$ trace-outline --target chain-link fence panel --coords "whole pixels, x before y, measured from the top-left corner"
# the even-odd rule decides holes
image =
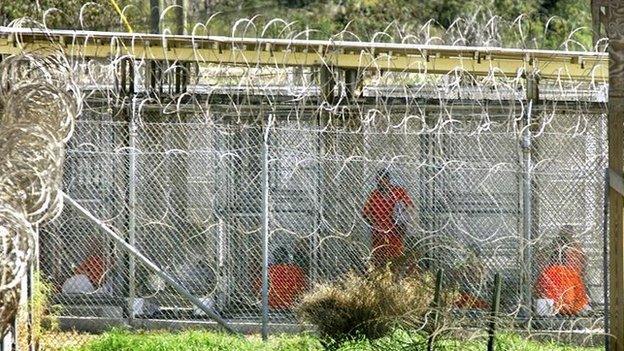
[[[402,196],[403,204],[414,209],[406,219],[401,251],[414,252],[417,263],[425,269],[444,268],[459,289],[480,296],[485,277],[499,271],[504,277],[504,306],[511,314],[533,297],[534,282],[546,262],[541,256],[563,226],[573,225],[588,257],[587,288],[593,303],[602,304],[603,236],[602,228],[604,148],[604,117],[595,115],[585,131],[538,131],[531,136],[531,163],[526,165],[519,122],[514,116],[499,118],[489,130],[480,130],[482,123],[466,121],[458,129],[412,131],[401,128],[382,132],[374,123],[356,132],[345,128],[333,131],[319,128],[316,122],[278,122],[268,130],[269,236],[270,265],[296,262],[305,273],[305,289],[311,288],[314,283],[336,279],[349,270],[364,272],[370,263],[393,254],[376,242],[379,229],[365,215],[383,176]],[[188,122],[149,122],[146,114],[136,123],[114,122],[105,114],[98,120],[81,120],[69,149],[64,182],[66,192],[108,225],[120,231],[142,253],[179,280],[191,293],[212,300],[218,309],[232,318],[255,319],[260,311],[260,289],[262,266],[262,143],[264,127],[230,122],[209,123],[193,121],[192,113]],[[42,262],[44,275],[52,281],[60,295],[54,300],[66,306],[80,305],[70,298],[70,282],[78,271],[85,273],[92,300],[101,293],[123,300],[130,292],[149,299],[168,318],[192,318],[193,306],[160,284],[154,274],[134,264],[135,272],[128,272],[131,259],[91,225],[68,209],[54,224],[43,229]],[[276,308],[276,318],[288,316],[293,305],[272,301]],[[530,197],[530,238],[525,238],[525,197]],[[119,317],[127,315],[127,303],[119,303]],[[524,275],[526,267],[532,267],[529,282]],[[533,257],[526,257],[526,245],[532,248]],[[64,314],[73,315],[69,307]]]

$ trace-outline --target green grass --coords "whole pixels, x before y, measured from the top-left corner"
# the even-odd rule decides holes
[[[186,331],[177,333],[165,332],[134,332],[115,330],[104,334],[80,347],[67,349],[67,351],[109,351],[113,350],[124,351],[214,351],[228,350],[245,351],[285,351],[298,350],[305,351],[322,350],[319,342],[313,336],[299,335],[272,337],[270,341],[265,344],[257,337],[236,337],[220,333],[201,331]]]
[[[113,350],[124,351],[216,351],[320,351],[324,349],[320,341],[312,335],[303,334],[293,335],[284,335],[271,337],[268,343],[263,343],[258,336],[239,338],[214,332],[198,331],[186,331],[177,333],[163,332],[134,332],[119,330],[115,330],[104,334],[79,347],[64,349],[68,351],[109,351]],[[338,346],[336,351],[419,350],[424,350],[425,338],[419,335],[410,334],[405,332],[396,332],[394,335],[371,342],[354,340]],[[584,348],[548,343],[533,342],[514,335],[503,335],[498,337],[496,350],[515,351],[536,351],[540,350],[557,351],[597,351],[601,348]],[[470,351],[480,351],[485,350],[485,339],[464,342],[454,341],[444,341],[439,343],[435,349],[439,351],[463,350]]]
[[[502,335],[496,339],[495,350],[516,351],[592,351],[599,351],[605,349],[597,347],[593,348],[565,345],[552,342],[539,342],[520,337],[516,335]],[[442,350],[454,350],[477,351],[485,350],[486,340],[482,340],[478,342],[474,341],[461,343],[450,341],[443,342],[444,347],[440,348]]]

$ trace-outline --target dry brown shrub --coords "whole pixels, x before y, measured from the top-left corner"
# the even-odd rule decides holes
[[[304,296],[297,310],[299,317],[303,322],[314,325],[322,338],[338,342],[348,339],[359,338],[376,339],[387,335],[397,328],[407,328],[421,330],[431,327],[433,313],[432,304],[435,291],[435,277],[427,272],[414,273],[409,275],[400,274],[389,266],[370,271],[366,274],[349,273],[335,282],[317,285],[311,292]]]

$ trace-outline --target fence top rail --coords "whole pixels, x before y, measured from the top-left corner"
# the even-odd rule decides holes
[[[591,52],[483,47],[452,46],[331,40],[314,40],[159,34],[108,32],[73,30],[56,30],[33,28],[0,27],[0,54],[13,54],[26,50],[42,50],[61,47],[69,55],[90,58],[107,58],[127,55],[139,59],[163,60],[185,62],[189,61],[238,65],[268,65],[285,67],[304,66],[330,66],[346,69],[368,69],[435,74],[445,74],[459,69],[475,75],[499,74],[516,76],[529,72],[537,72],[541,77],[580,80],[606,80],[608,76],[608,53]]]

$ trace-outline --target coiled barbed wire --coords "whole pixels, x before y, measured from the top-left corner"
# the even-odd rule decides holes
[[[0,64],[0,104],[2,108],[0,118],[0,241],[2,248],[0,259],[0,336],[4,335],[9,325],[15,318],[20,302],[21,281],[27,270],[37,243],[34,225],[42,224],[52,219],[60,213],[62,205],[60,191],[65,144],[71,136],[75,119],[81,105],[80,97],[66,68],[57,57],[32,55],[11,56]]]
[[[129,205],[123,201],[130,185],[110,175],[110,164],[124,170],[130,154],[137,157],[136,202],[137,246],[199,294],[224,289],[247,316],[254,316],[258,298],[252,287],[259,271],[258,224],[253,219],[261,174],[257,166],[262,132],[268,127],[271,140],[269,162],[276,175],[269,200],[271,245],[288,244],[294,239],[312,241],[308,248],[317,255],[316,280],[331,280],[369,260],[373,250],[367,240],[368,230],[360,213],[377,169],[391,168],[398,182],[410,188],[414,201],[422,205],[421,218],[407,222],[409,232],[416,233],[408,244],[446,269],[448,284],[468,286],[485,300],[491,293],[491,273],[520,263],[514,258],[526,247],[544,245],[562,223],[579,222],[579,237],[599,238],[600,224],[600,178],[604,160],[603,109],[585,104],[587,98],[592,101],[604,91],[605,84],[593,76],[582,82],[569,79],[564,71],[542,85],[543,105],[535,109],[530,127],[522,120],[528,108],[521,74],[507,76],[493,68],[490,76],[476,77],[459,67],[444,74],[375,71],[374,64],[361,74],[363,99],[348,100],[340,69],[324,66],[337,83],[335,100],[318,101],[320,86],[309,67],[271,67],[240,62],[208,63],[198,56],[187,90],[178,94],[171,90],[171,72],[180,65],[172,62],[155,62],[163,72],[155,86],[165,87],[157,94],[143,94],[148,60],[135,56],[130,67],[135,72],[137,92],[131,100],[115,87],[121,62],[129,57],[121,50],[109,60],[93,60],[76,53],[73,57],[39,57],[28,55],[7,59],[1,67],[0,95],[8,113],[1,120],[12,125],[0,134],[8,153],[21,159],[7,165],[9,177],[0,177],[0,185],[10,209],[37,224],[58,213],[57,164],[45,160],[63,157],[62,148],[46,147],[67,139],[73,130],[72,119],[45,113],[50,108],[78,115],[82,104],[72,104],[80,88],[91,97],[84,107],[91,120],[82,121],[72,153],[75,161],[100,167],[68,176],[71,182],[93,185],[100,176],[104,190],[80,189],[76,193],[101,200],[106,223],[124,221]],[[471,20],[457,20],[443,33],[430,32],[431,22],[412,33],[377,33],[374,38],[414,44],[474,45],[503,46],[501,30],[508,31],[522,43],[527,43],[520,17],[511,24],[493,18],[481,29]],[[522,210],[509,195],[525,171],[533,175],[544,218],[531,242],[523,242],[515,216]],[[227,278],[219,275],[220,266],[212,262],[197,274],[187,267],[209,256],[215,230],[229,234],[235,257],[224,256],[233,271]],[[284,25],[280,35],[285,39],[303,39],[307,33],[290,31],[290,24],[276,19],[263,27],[256,19],[241,19],[232,28],[232,37],[264,35],[271,26]],[[515,150],[528,127],[536,144],[535,161],[524,170]],[[73,226],[77,219],[65,217],[59,235],[67,246],[80,245],[86,232]],[[506,316],[518,316],[524,302],[518,300],[519,281],[505,284]],[[135,116],[137,145],[131,147],[119,142],[129,126],[114,113],[130,109]],[[283,195],[296,199],[286,207],[322,214],[321,220],[282,215]],[[583,204],[593,211],[585,221],[574,209],[579,198],[570,194],[582,187],[586,192]],[[178,304],[162,284],[148,284],[158,286],[149,292],[167,303]],[[237,201],[247,210],[238,220],[223,204]],[[177,181],[197,190],[184,199]],[[357,36],[345,30],[331,39],[357,40]],[[195,25],[191,37],[200,38],[206,26]],[[79,86],[64,86],[65,76],[73,76]],[[601,263],[595,259],[591,266],[596,277]],[[222,170],[236,168],[239,173],[234,178]],[[143,46],[140,33],[130,46]],[[13,23],[17,26],[33,26],[33,21]],[[22,149],[37,144],[37,153]],[[215,95],[220,101],[212,104],[207,97]],[[421,329],[422,321],[414,320],[414,329]],[[327,149],[319,146],[326,140],[332,140]],[[264,124],[267,112],[276,116]],[[199,207],[189,211],[189,200]],[[188,220],[198,224],[189,230]],[[325,203],[316,202],[320,192]],[[556,331],[572,328],[563,324]]]

